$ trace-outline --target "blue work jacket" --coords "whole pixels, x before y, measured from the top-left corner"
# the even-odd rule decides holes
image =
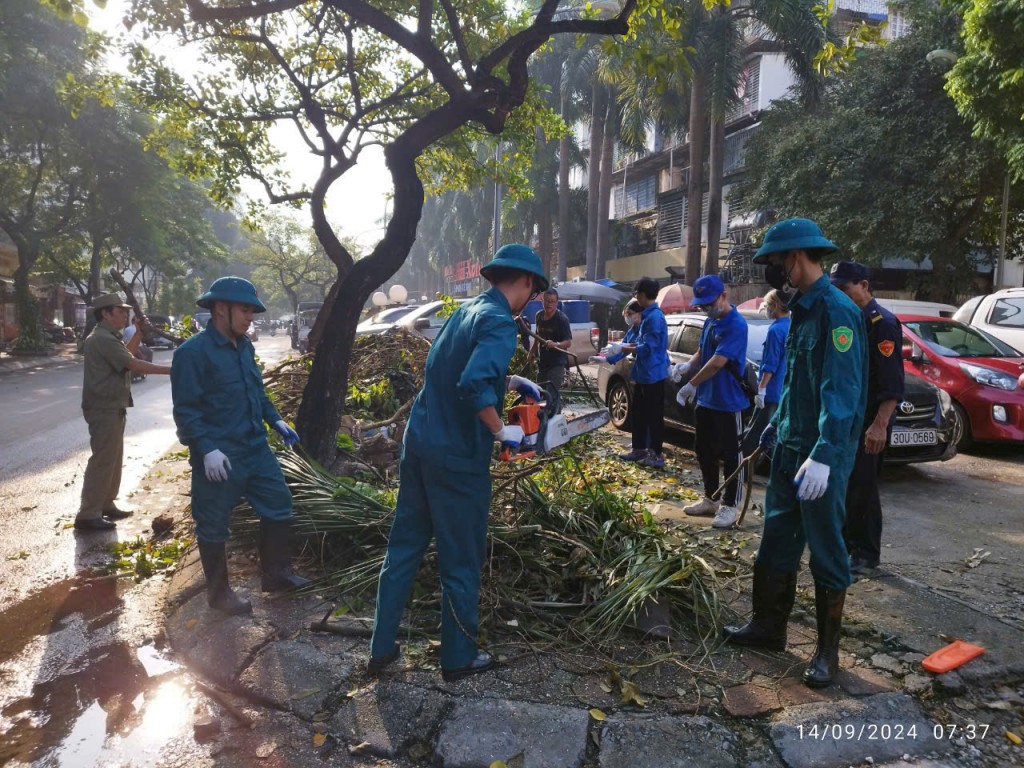
[[[865,429],[874,421],[881,403],[891,400],[901,400],[904,394],[905,376],[902,355],[903,336],[901,323],[895,315],[881,306],[873,299],[864,307],[863,312],[868,331],[868,346],[869,364],[867,405],[864,424]],[[896,419],[894,410],[891,420]]]
[[[669,358],[667,351],[668,339],[668,331],[665,318],[657,303],[653,302],[644,308],[639,326],[634,365],[631,370],[631,378],[640,384],[651,384],[668,378]]]
[[[508,301],[498,289],[492,288],[458,308],[445,324],[433,343],[427,358],[424,385],[412,405],[404,437],[405,450],[412,451],[425,462],[455,471],[488,473],[494,438],[478,417],[479,412],[492,405],[501,415],[506,389],[506,375],[519,336]]]
[[[773,418],[778,428],[778,443],[784,447],[831,467],[850,467],[855,457],[860,438],[867,393],[867,356],[866,331],[862,311],[824,275],[803,294],[797,293],[790,302],[791,324],[787,340],[786,376],[779,408]]]
[[[789,315],[775,319],[770,326],[764,344],[759,374],[763,377],[763,373],[771,373],[772,377],[766,389],[765,403],[780,403],[785,376],[786,356],[785,346],[790,326]]]
[[[727,358],[728,363],[711,377],[697,386],[696,405],[709,409],[730,412],[742,411],[750,405],[741,383],[746,365],[746,354],[748,334],[748,325],[734,305],[730,310],[717,319],[707,318],[704,324],[700,341],[701,365],[705,365],[716,355]]]
[[[265,422],[272,425],[281,418],[266,394],[260,369],[256,363],[252,342],[245,336],[237,338],[234,345],[215,328],[211,319],[204,330],[184,342],[175,352],[171,373],[173,415],[179,440],[191,450],[204,456],[215,449],[227,452],[229,448],[242,448],[267,441]]]

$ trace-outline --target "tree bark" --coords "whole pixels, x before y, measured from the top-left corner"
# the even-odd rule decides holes
[[[569,185],[570,167],[570,152],[571,144],[568,136],[563,136],[559,143],[558,207],[558,253],[557,276],[558,282],[566,281],[569,249],[569,234],[571,230],[570,215],[570,205],[571,193]],[[561,96],[561,115],[567,126],[570,95],[568,86],[563,85]]]
[[[703,162],[705,139],[705,110],[706,76],[700,69],[695,69],[692,76],[689,125],[689,149],[690,163],[687,193],[686,251],[685,258],[685,282],[691,286],[701,274],[701,246],[703,175]]]
[[[19,329],[19,334],[16,348],[21,351],[37,351],[45,348],[45,343],[42,334],[38,303],[32,295],[29,280],[29,273],[38,256],[30,254],[23,255],[19,244],[19,265],[15,272],[15,294],[16,316]]]
[[[704,270],[704,274],[717,274],[719,270],[719,246],[721,237],[724,159],[725,141],[724,120],[712,118],[710,132],[708,217],[707,246]]]
[[[609,256],[610,238],[609,223],[610,203],[612,184],[614,146],[616,138],[614,127],[617,123],[614,112],[617,108],[615,101],[614,94],[610,94],[608,100],[601,155],[598,213],[596,241],[596,260],[594,277],[589,279],[600,279],[605,277],[606,263]]]
[[[600,191],[600,155],[604,133],[604,124],[606,107],[607,89],[595,76],[593,87],[593,103],[590,132],[590,146],[588,152],[588,211],[586,253],[586,279],[594,280],[596,276],[598,211]]]

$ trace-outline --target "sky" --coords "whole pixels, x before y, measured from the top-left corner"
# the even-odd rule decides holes
[[[340,235],[354,237],[368,252],[383,234],[382,219],[390,208],[388,197],[392,190],[390,178],[384,163],[383,152],[379,147],[368,147],[361,153],[359,163],[333,184],[327,198],[328,217]],[[308,188],[318,178],[321,160],[311,154],[297,136],[291,137],[284,131],[278,131],[278,147],[288,155],[282,166],[288,169],[294,179],[304,181]],[[93,28],[115,39],[127,33],[121,19],[128,4],[127,0],[107,0],[105,8],[99,8],[87,0],[85,5]],[[188,56],[177,55],[172,43],[168,41],[163,44],[156,43],[149,46],[161,51],[168,60],[176,64],[182,62],[185,67],[183,73],[187,74]],[[243,184],[243,193],[255,199],[266,201],[264,189],[255,183]],[[308,208],[291,214],[304,224],[311,226]],[[113,57],[107,64],[113,70],[124,70],[124,62]],[[280,206],[281,211],[291,210]]]

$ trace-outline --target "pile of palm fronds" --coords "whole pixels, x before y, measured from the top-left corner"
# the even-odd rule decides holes
[[[481,598],[483,630],[491,635],[512,633],[530,641],[610,646],[650,599],[669,609],[674,624],[705,636],[714,631],[719,613],[717,577],[734,571],[734,562],[710,545],[668,530],[655,522],[642,503],[642,498],[588,479],[575,452],[567,450],[496,474]],[[326,573],[314,586],[357,610],[371,605],[392,518],[395,494],[349,478],[338,478],[289,451],[280,456],[295,502],[296,532],[306,537]],[[433,549],[428,552],[410,613],[410,623],[435,627],[440,603]],[[579,450],[589,450],[585,439]]]

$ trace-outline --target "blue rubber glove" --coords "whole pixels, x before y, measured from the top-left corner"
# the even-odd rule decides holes
[[[292,447],[300,443],[300,439],[297,433],[283,420],[279,420],[275,423],[274,428],[279,434],[287,447]]]
[[[759,439],[759,445],[764,452],[768,454],[772,454],[777,442],[777,428],[775,424],[770,423],[763,431]]]
[[[543,394],[539,386],[527,378],[516,375],[509,376],[507,387],[507,391],[515,391],[522,396],[540,402],[543,398]]]

